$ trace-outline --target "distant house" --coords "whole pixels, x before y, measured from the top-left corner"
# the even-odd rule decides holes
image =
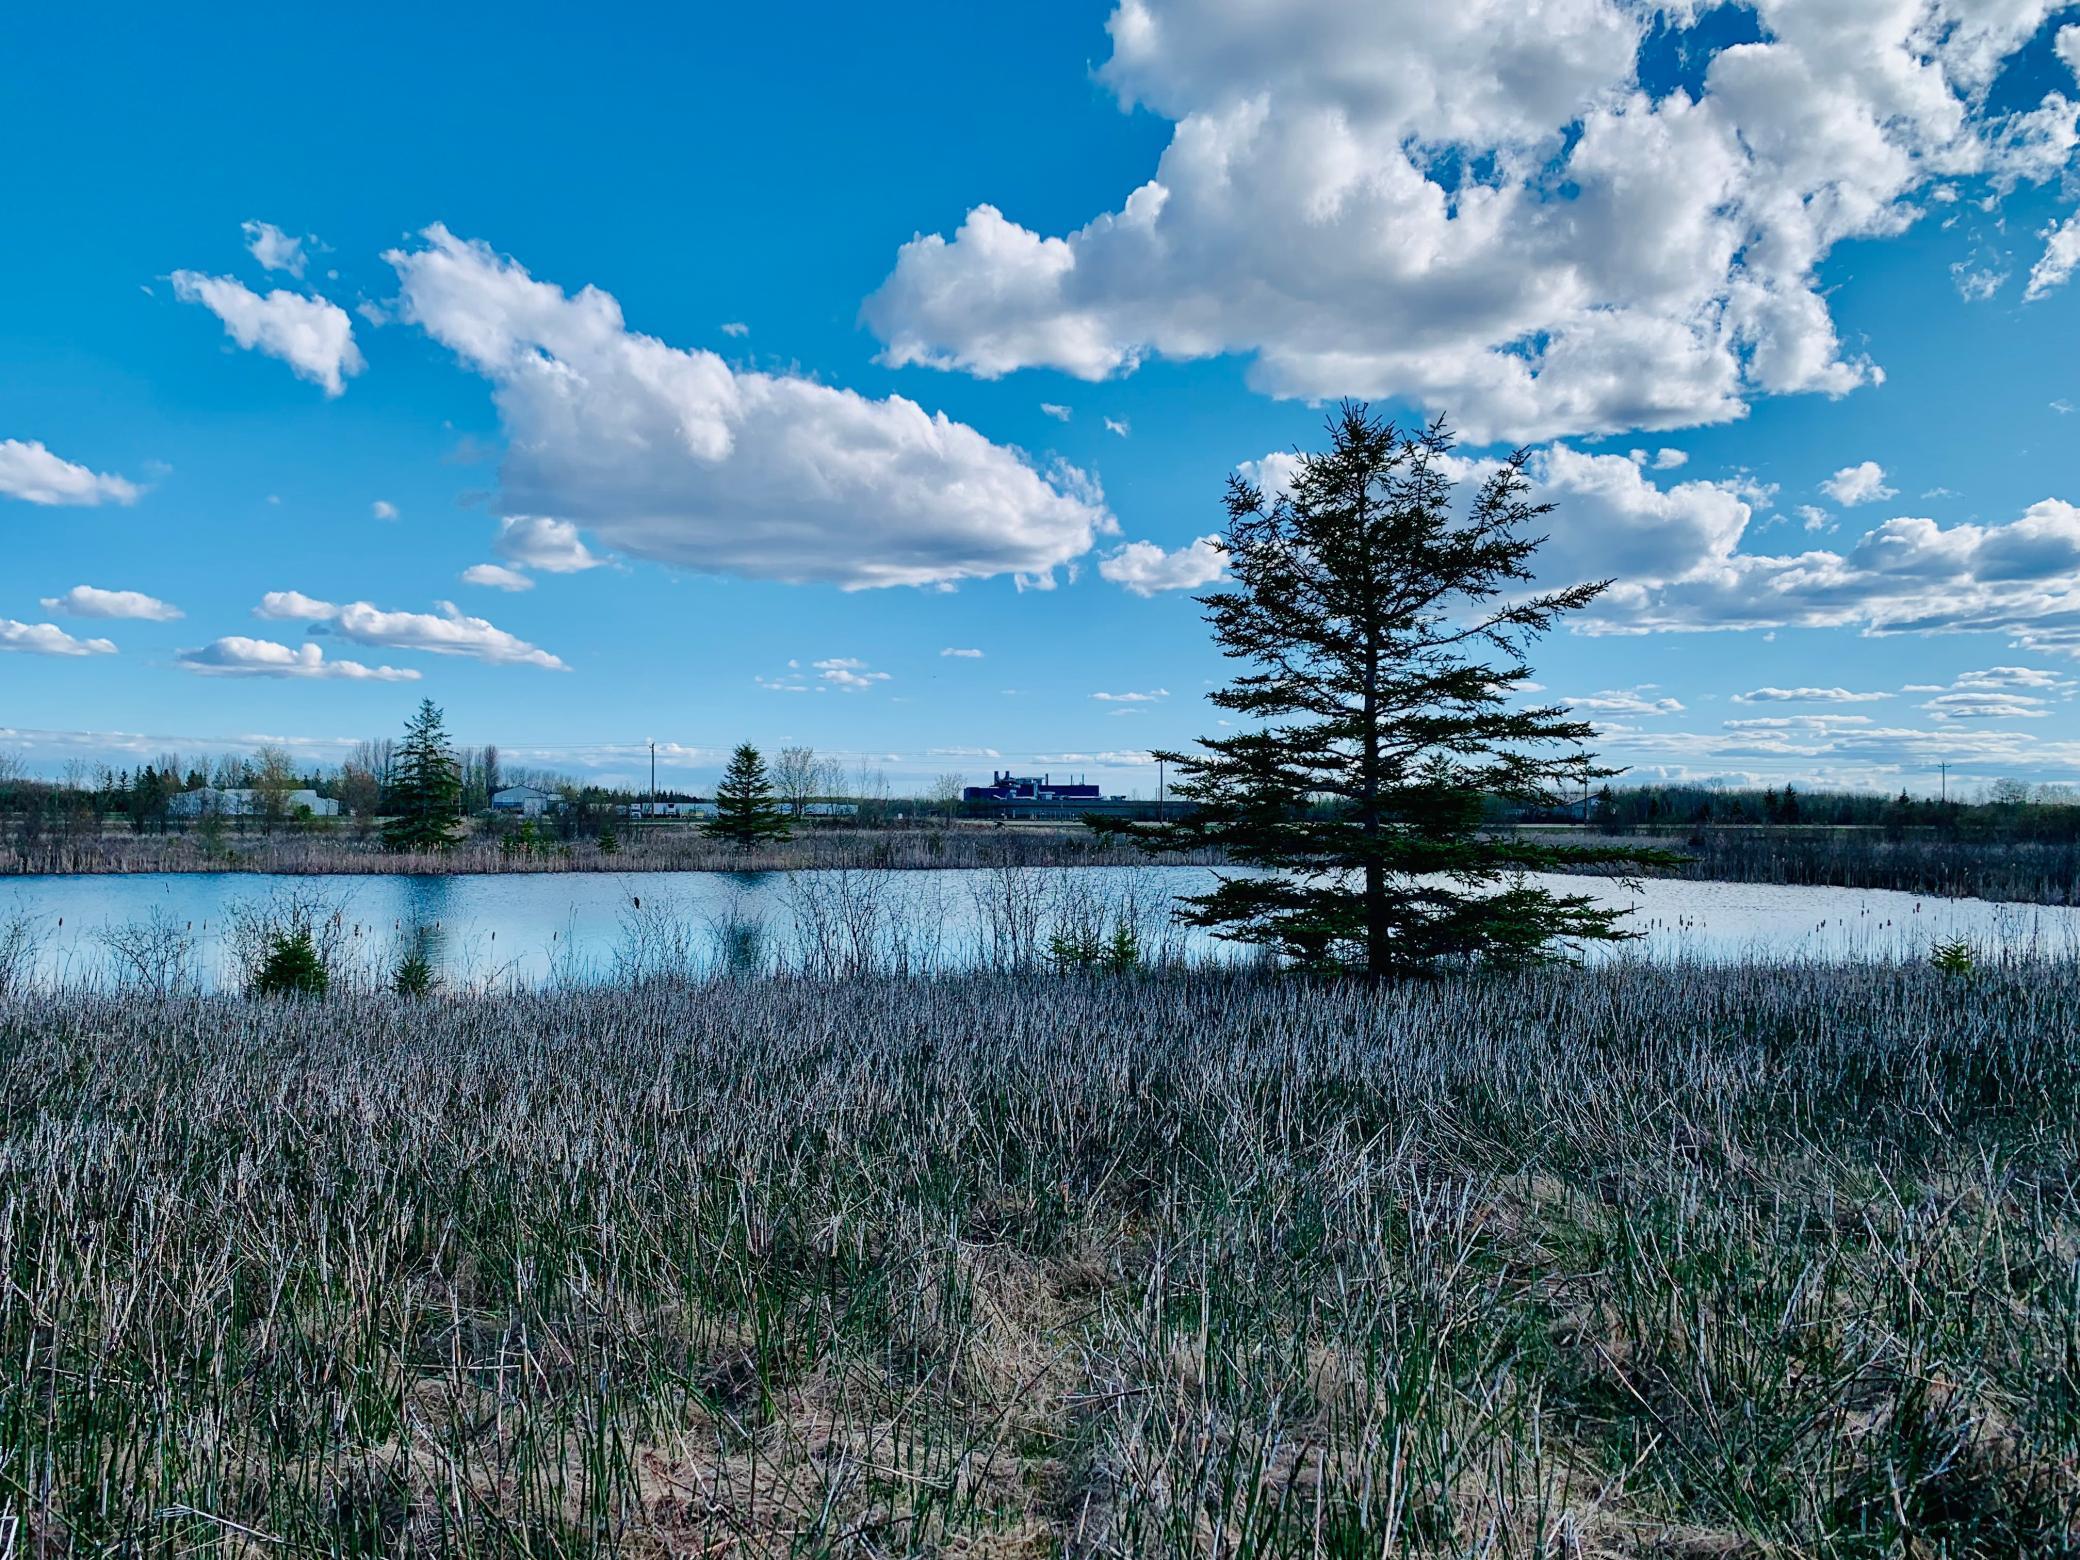
[[[225,817],[236,818],[265,816],[268,810],[266,794],[257,788],[203,787],[174,794],[168,801],[168,815],[177,818]],[[320,796],[314,789],[300,788],[281,793],[281,817],[335,817],[340,815],[340,805],[337,800]]]
[[[561,798],[552,793],[537,787],[525,785],[515,785],[502,788],[491,797],[491,808],[494,812],[533,817],[561,808]]]

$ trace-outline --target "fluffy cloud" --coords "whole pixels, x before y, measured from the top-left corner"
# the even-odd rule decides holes
[[[120,590],[114,591],[79,584],[61,596],[41,598],[41,604],[45,610],[85,618],[169,621],[181,618],[183,613],[169,603],[141,592]]]
[[[171,274],[175,293],[184,302],[199,302],[217,316],[238,346],[286,361],[299,377],[321,386],[330,397],[342,394],[345,379],[359,373],[366,365],[353,339],[351,320],[344,310],[324,299],[278,289],[260,296],[233,279],[180,270]]]
[[[1528,467],[1533,497],[1557,507],[1539,523],[1550,534],[1536,561],[1546,584],[1610,578],[1616,583],[1572,626],[1601,634],[1791,627],[1854,628],[1870,633],[2002,632],[2026,649],[2080,656],[2080,506],[2047,497],[2006,523],[1942,526],[1930,518],[1900,517],[1879,523],[1842,551],[1820,550],[1784,555],[1742,551],[1757,509],[1756,493],[1739,481],[1685,481],[1663,489],[1626,455],[1591,455],[1558,444],[1534,452]],[[1293,457],[1274,454],[1240,467],[1247,478],[1275,494],[1290,480]],[[1493,460],[1449,458],[1463,490],[1495,469]]]
[[[524,665],[553,670],[568,670],[561,659],[479,618],[466,615],[451,602],[437,602],[435,614],[381,610],[364,601],[343,606],[333,626],[339,636],[361,645],[415,650],[464,657],[500,665]]]
[[[1846,507],[1895,497],[1897,490],[1886,483],[1884,470],[1877,462],[1866,460],[1856,465],[1841,468],[1821,484],[1822,489],[1839,504]]]
[[[877,683],[890,680],[890,674],[869,669],[865,661],[854,658],[827,658],[813,663],[822,680],[838,687],[845,692],[865,692]]]
[[[527,574],[499,564],[481,563],[466,568],[459,577],[463,583],[513,592],[527,591],[533,588],[534,582]]]
[[[421,675],[417,670],[384,666],[373,667],[349,660],[327,660],[320,646],[307,643],[297,647],[241,636],[226,636],[198,649],[180,651],[176,659],[181,668],[197,674],[212,676],[394,681],[416,681]]]
[[[1153,543],[1142,541],[1130,543],[1102,559],[1097,568],[1101,576],[1137,595],[1147,598],[1161,591],[1196,589],[1224,577],[1226,557],[1218,534],[1199,537],[1185,547],[1169,553]]]
[[[2042,30],[2056,0],[1755,1],[1753,42],[1685,30],[1705,8],[1621,4],[1621,0],[1119,0],[1103,75],[1125,103],[1144,105],[1175,123],[1155,173],[1117,208],[1060,237],[1024,227],[992,204],[969,211],[953,237],[922,233],[904,246],[865,318],[885,343],[885,358],[992,376],[1050,366],[1088,380],[1131,371],[1147,358],[1253,354],[1252,383],[1275,396],[1412,398],[1448,410],[1480,441],[1722,422],[1742,415],[1755,396],[1808,390],[1838,395],[1879,377],[1875,366],[1844,350],[1817,275],[1829,251],[1848,238],[1887,238],[1909,227],[1934,182],[1981,180],[1995,197],[2019,182],[2053,181],[2070,164],[2070,104],[2057,94],[2012,115],[1986,106],[1999,69]],[[1689,55],[1696,79],[1677,85],[1657,60]]]
[[[327,625],[326,631],[363,646],[413,650],[464,657],[498,665],[526,665],[555,670],[569,670],[563,660],[479,618],[466,615],[453,602],[437,601],[434,614],[383,610],[366,601],[338,605],[293,591],[267,593],[253,612],[262,619],[313,621]]]
[[[1070,466],[1040,474],[1017,452],[898,396],[879,401],[797,376],[738,371],[712,352],[680,349],[627,329],[616,299],[594,287],[568,294],[479,243],[464,242],[435,225],[419,247],[387,254],[401,281],[397,317],[419,326],[492,383],[510,443],[502,469],[500,508],[509,516],[545,516],[586,529],[616,552],[704,571],[845,586],[934,585],[1011,573],[1037,584],[1116,527],[1094,483]]]
[[[568,522],[533,516],[510,516],[500,521],[500,532],[493,545],[495,551],[515,565],[555,573],[577,572],[597,567],[602,561],[588,550],[581,539],[576,526]]]
[[[271,223],[259,221],[247,221],[241,224],[247,247],[255,260],[266,270],[281,270],[301,280],[306,263],[303,239],[285,233]]]
[[[294,591],[267,592],[254,610],[254,616],[267,620],[302,620],[313,621],[329,619],[337,615],[339,609],[335,604]]]
[[[1961,524],[1946,528],[1929,518],[1903,517],[1883,521],[1842,552],[1818,550],[1779,556],[1735,552],[1730,544],[1699,552],[1684,571],[1657,580],[1623,578],[1599,601],[1588,626],[1600,632],[1775,627],[1857,627],[1868,633],[1998,632],[2010,635],[2018,645],[2041,652],[2080,655],[2080,507],[2046,498],[2005,524]]]
[[[1872,691],[1854,691],[1841,687],[1803,687],[1785,688],[1766,686],[1733,695],[1733,702],[1746,704],[1799,702],[1806,703],[1852,703],[1882,701],[1892,697],[1891,693]]]
[[[44,506],[94,506],[107,502],[129,505],[139,496],[140,488],[120,476],[97,473],[87,467],[58,457],[39,441],[0,440],[0,494]]]
[[[0,651],[68,657],[116,653],[116,644],[104,638],[79,639],[52,623],[31,624],[0,617]]]

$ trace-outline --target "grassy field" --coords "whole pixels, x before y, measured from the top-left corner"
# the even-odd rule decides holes
[[[1053,1555],[2052,1555],[2080,1553],[2080,972],[1616,968],[1363,991],[1244,976],[731,982],[432,1002],[0,999],[0,1513],[16,1554]]]

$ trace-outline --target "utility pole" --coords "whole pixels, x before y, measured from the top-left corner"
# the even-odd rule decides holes
[[[656,743],[652,738],[648,743],[650,755],[650,812],[654,816],[657,797],[656,774]]]
[[[1165,777],[1166,772],[1165,761],[1159,757],[1158,763],[1159,771],[1158,794],[1157,798],[1158,822],[1162,823],[1165,819],[1166,784]]]
[[[1948,760],[1939,761],[1938,766],[1941,777],[1941,801],[1947,805],[1947,772],[1950,765]]]

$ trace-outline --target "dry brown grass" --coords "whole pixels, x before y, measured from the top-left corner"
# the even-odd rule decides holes
[[[1991,1556],[2080,1553],[2080,1220],[2071,1167],[2080,1162],[2080,974],[2058,967],[1950,981],[1927,971],[1571,971],[1364,992],[1235,976],[760,982],[407,1003],[116,1002],[79,995],[0,1005],[0,1500],[44,1552],[840,1556]]]

